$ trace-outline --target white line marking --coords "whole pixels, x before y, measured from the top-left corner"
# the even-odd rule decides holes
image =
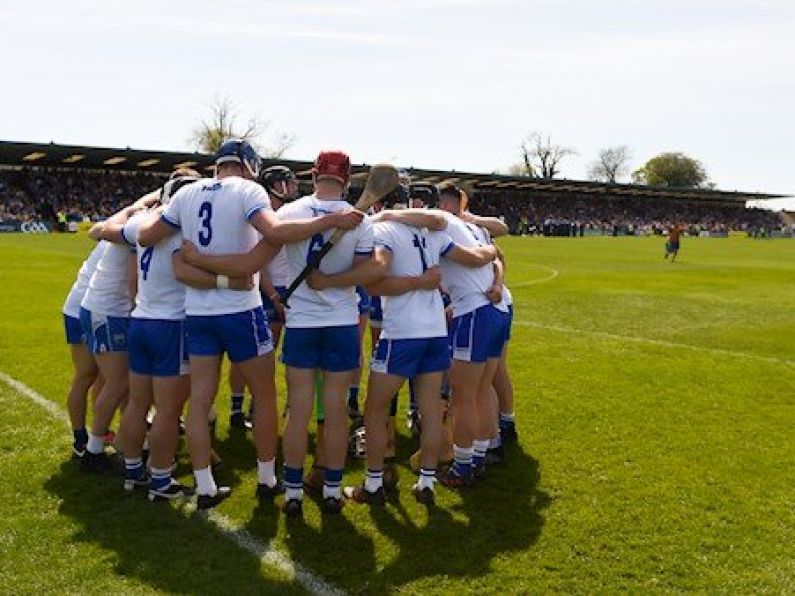
[[[342,595],[346,593],[332,586],[303,566],[274,547],[273,543],[266,545],[249,532],[237,526],[230,519],[216,511],[212,511],[204,516],[222,534],[234,542],[241,548],[255,556],[263,562],[285,573],[288,577],[293,578],[312,594],[325,595]],[[0,379],[10,387],[43,408],[56,419],[69,424],[68,414],[60,407],[23,383],[15,379],[4,372],[0,371]]]
[[[522,266],[527,265],[549,271],[549,274],[541,278],[529,281],[514,284],[512,283],[508,285],[509,289],[516,289],[538,284],[549,282],[556,278],[559,274],[558,270],[545,265],[534,263],[522,263]]]
[[[513,323],[517,325],[542,329],[563,333],[569,333],[589,335],[605,339],[643,343],[665,347],[686,349],[752,360],[756,360],[776,364],[782,364],[795,367],[795,360],[790,359],[764,356],[743,352],[716,348],[712,348],[649,338],[621,335],[598,331],[587,330],[569,327],[543,324],[530,321],[517,320]]]

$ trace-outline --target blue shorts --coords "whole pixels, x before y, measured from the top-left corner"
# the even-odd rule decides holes
[[[450,359],[447,336],[434,338],[400,339],[380,339],[371,359],[370,368],[373,372],[396,375],[406,378],[412,378],[417,375],[445,371],[450,368]]]
[[[339,326],[318,328],[287,328],[285,332],[282,356],[282,361],[285,365],[302,369],[319,369],[331,372],[341,372],[353,370],[360,366],[360,347],[358,325]]]
[[[185,321],[143,319],[131,318],[129,326],[128,337],[129,367],[131,372],[142,375],[162,377],[170,377],[188,374],[187,335]]]
[[[505,333],[505,341],[506,343],[510,340],[514,315],[514,309],[512,304],[508,305],[507,322]]]
[[[356,292],[358,296],[358,307],[360,315],[369,315],[371,306],[371,299],[362,286],[356,286]]]
[[[680,246],[680,242],[678,241],[668,241],[667,244],[667,251],[670,252],[674,252],[679,250]]]
[[[454,318],[451,324],[449,339],[453,359],[471,362],[484,362],[489,359],[500,357],[507,337],[509,324],[509,315],[499,310],[491,304],[487,304],[469,313]]]
[[[188,336],[188,353],[193,356],[217,356],[226,352],[232,362],[237,363],[274,351],[271,335],[261,306],[250,310],[231,314],[217,315],[187,316],[186,320]]]
[[[280,317],[273,303],[270,299],[264,292],[260,292],[263,304],[263,309],[265,313],[268,324],[279,323],[284,323],[284,318]],[[274,288],[283,300],[286,293],[287,288],[283,286],[275,286]]]
[[[73,345],[86,344],[86,335],[83,329],[79,318],[72,317],[65,314],[63,315],[66,339],[67,344]]]
[[[383,316],[382,305],[380,296],[372,296],[370,299],[370,321],[372,326],[380,327],[383,320]],[[372,325],[374,321],[377,325]]]
[[[86,338],[86,344],[92,354],[98,354],[110,352],[127,352],[127,336],[129,317],[113,317],[95,313],[81,307],[80,314],[80,323]]]

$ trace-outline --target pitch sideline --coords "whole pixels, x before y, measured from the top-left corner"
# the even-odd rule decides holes
[[[206,514],[202,514],[220,533],[263,562],[293,578],[308,591],[313,594],[324,595],[344,595],[345,592],[334,587],[318,576],[274,547],[273,543],[265,544],[249,532],[235,525],[229,518],[215,511],[211,511]],[[69,421],[67,413],[56,404],[20,381],[0,370],[0,379],[9,387],[44,409],[52,416],[68,425]]]

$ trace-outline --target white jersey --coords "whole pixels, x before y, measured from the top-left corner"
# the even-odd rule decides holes
[[[467,267],[454,262],[449,259],[443,259],[441,263],[442,277],[442,284],[450,294],[454,317],[458,317],[473,311],[489,303],[486,293],[494,283],[494,272],[492,263],[479,267]],[[442,214],[447,222],[446,232],[455,244],[467,248],[474,248],[486,244],[483,238],[469,229],[465,223],[457,217],[449,213],[440,210],[435,212]]]
[[[182,234],[176,233],[155,246],[146,248],[137,245],[140,223],[153,216],[143,213],[134,215],[123,227],[122,234],[129,243],[136,246],[137,258],[137,273],[138,279],[135,306],[131,314],[131,318],[163,320],[181,320],[185,318],[185,286],[176,280],[172,263],[172,254],[181,248]]]
[[[311,289],[306,283],[302,283],[290,298],[290,308],[286,310],[286,327],[305,328],[327,327],[359,324],[358,298],[354,288],[334,288],[318,291]],[[336,274],[353,267],[355,255],[370,255],[373,250],[373,229],[371,221],[366,217],[359,226],[347,232],[321,262],[320,271],[326,274]],[[277,212],[277,217],[286,221],[316,217],[351,208],[350,204],[342,200],[321,200],[311,195],[283,206]],[[333,233],[333,229],[302,241],[285,245],[289,269],[289,281],[296,279],[306,265],[310,252],[318,251]]]
[[[216,255],[246,253],[256,245],[260,238],[258,233],[248,222],[249,217],[261,209],[270,210],[270,203],[266,191],[256,182],[238,177],[226,177],[220,180],[201,180],[184,187],[176,193],[161,216],[166,223],[181,229],[183,238],[193,242],[201,253]],[[256,274],[253,288],[247,292],[228,289],[199,289],[186,287],[185,309],[187,315],[214,315],[231,314],[250,310],[262,304],[258,288],[260,275]]]
[[[466,226],[474,236],[478,239],[481,244],[486,244],[493,245],[494,243],[493,238],[488,230],[471,223],[465,223]],[[508,307],[513,305],[513,300],[512,295],[507,286],[503,282],[502,291],[502,298],[501,302],[495,305],[499,309],[505,312],[508,312]]]
[[[374,225],[375,246],[390,250],[392,258],[388,274],[392,276],[420,276],[429,268],[439,265],[441,257],[455,245],[445,232],[430,232],[426,229],[420,229],[396,222],[381,222]],[[409,339],[446,337],[448,333],[444,307],[441,294],[438,290],[418,290],[395,296],[385,296],[381,298],[383,314],[383,320],[381,337],[387,339]]]
[[[132,307],[129,289],[130,257],[134,253],[134,249],[127,244],[117,244],[107,243],[95,270],[90,279],[89,286],[81,303],[82,307],[92,312],[115,317],[129,317],[130,311]]]
[[[75,318],[79,318],[80,306],[89,285],[90,279],[93,274],[100,259],[108,243],[105,241],[99,241],[87,258],[82,264],[75,281],[65,301],[62,311],[65,315]]]
[[[287,255],[286,247],[283,246],[271,261],[268,263],[266,268],[273,287],[285,287],[289,286],[291,280],[290,275],[290,268]]]

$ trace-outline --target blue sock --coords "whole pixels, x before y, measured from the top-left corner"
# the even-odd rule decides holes
[[[288,500],[293,499],[302,499],[303,495],[303,468],[299,467],[295,468],[284,465],[284,477],[285,495]]]
[[[334,469],[326,468],[324,477],[323,498],[327,498],[332,497],[337,499],[341,498],[341,485],[343,474],[343,469]]]
[[[348,390],[348,407],[351,412],[359,412],[359,401],[358,403],[359,387],[357,386],[350,386]]]
[[[471,475],[473,458],[473,447],[464,448],[454,445],[454,456],[453,471],[459,476],[467,478]]]
[[[153,468],[151,472],[150,488],[153,490],[161,490],[167,488],[171,483],[171,469],[155,469]]]
[[[231,396],[231,413],[237,413],[242,412],[244,399],[244,393],[233,393]]]
[[[145,474],[142,458],[138,457],[139,458],[125,458],[125,477],[129,479],[141,479]]]
[[[88,434],[85,427],[73,430],[74,444],[75,448],[84,448],[88,441]]]

